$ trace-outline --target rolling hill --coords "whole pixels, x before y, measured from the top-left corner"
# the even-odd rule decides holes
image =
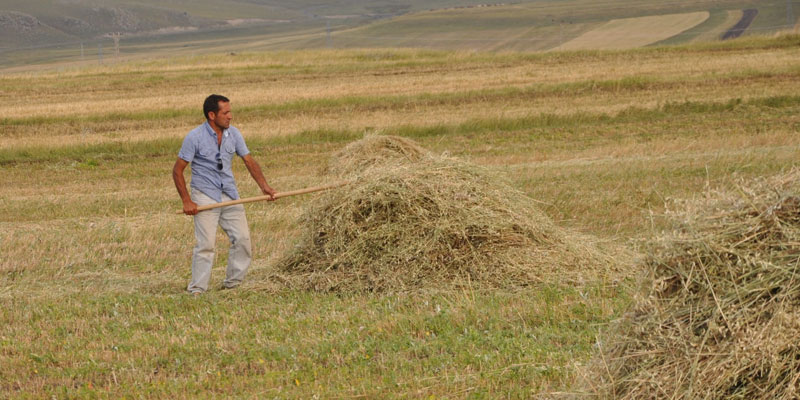
[[[787,10],[787,2],[778,0],[758,1],[724,0],[720,1],[664,1],[641,0],[635,1],[609,0],[598,2],[585,0],[543,1],[477,7],[464,7],[409,14],[334,33],[330,39],[317,37],[303,46],[324,46],[327,39],[335,47],[413,47],[500,51],[537,51],[554,49],[579,37],[587,45],[580,48],[609,48],[618,47],[608,42],[607,24],[611,23],[616,35],[630,39],[641,36],[645,39],[632,42],[633,47],[656,43],[673,44],[704,40],[717,40],[740,20],[743,9],[755,9],[760,11],[747,27],[744,34],[763,34],[785,29],[797,22],[794,13]],[[698,20],[692,20],[700,15],[695,13],[708,13],[708,17]],[[795,8],[800,7],[800,2],[794,2]],[[684,17],[671,17],[683,13]]]
[[[739,22],[742,35],[765,34],[792,28],[797,22],[793,9],[800,9],[800,0],[703,0],[699,1],[609,0],[598,2],[586,0],[542,0],[513,3],[486,4],[479,0],[455,1],[384,0],[380,1],[342,0],[321,4],[306,0],[291,2],[272,0],[176,0],[165,2],[150,0],[77,0],[56,2],[7,0],[0,7],[0,68],[23,68],[37,64],[57,62],[102,62],[113,54],[123,57],[202,54],[285,49],[334,48],[377,48],[398,47],[492,51],[536,51],[577,48],[583,49],[633,47],[655,44],[676,44],[695,41],[718,40]],[[619,40],[625,37],[625,43],[608,43]]]

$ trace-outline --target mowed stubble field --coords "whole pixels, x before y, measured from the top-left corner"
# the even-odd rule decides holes
[[[685,47],[533,54],[374,50],[257,53],[187,58],[69,70],[0,76],[0,94],[7,111],[2,121],[0,157],[0,388],[3,397],[192,397],[201,396],[367,398],[397,397],[472,398],[555,396],[578,389],[571,385],[591,356],[597,331],[625,310],[637,272],[631,255],[615,255],[628,273],[577,287],[555,282],[515,291],[425,291],[410,293],[312,293],[281,288],[271,277],[276,260],[293,245],[306,197],[247,205],[255,248],[249,281],[238,291],[219,291],[227,250],[221,233],[211,291],[197,300],[184,294],[193,242],[191,219],[174,213],[181,206],[169,174],[184,134],[202,121],[201,102],[212,91],[233,100],[234,119],[274,188],[283,191],[324,183],[328,155],[367,133],[403,135],[438,153],[446,152],[497,172],[534,198],[557,224],[636,251],[662,224],[661,215],[670,199],[695,196],[736,179],[770,175],[800,163],[800,36],[782,36]],[[243,197],[259,194],[240,162],[235,170]]]

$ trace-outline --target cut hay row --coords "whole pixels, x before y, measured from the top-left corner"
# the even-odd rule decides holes
[[[800,395],[800,224],[800,169],[778,177],[711,194],[706,198],[685,203],[680,210],[670,213],[676,228],[659,239],[643,264],[648,276],[633,308],[606,337],[602,353],[595,366],[594,391],[607,398],[641,399],[660,398],[697,398],[794,399]]]
[[[298,244],[279,264],[280,273],[292,286],[317,290],[372,291],[398,291],[423,288],[450,288],[464,286],[476,288],[521,287],[544,281],[573,282],[598,279],[609,271],[612,264],[593,244],[592,240],[559,228],[536,207],[536,202],[482,168],[454,159],[430,154],[409,140],[395,137],[371,136],[344,149],[331,161],[331,170],[355,180],[350,186],[323,195],[309,209],[303,219],[304,230]]]

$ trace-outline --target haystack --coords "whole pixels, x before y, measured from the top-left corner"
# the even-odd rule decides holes
[[[764,399],[795,399],[800,397],[800,196],[800,171],[796,170],[784,175],[727,191],[715,193],[706,198],[681,205],[681,211],[672,213],[675,229],[662,237],[653,246],[644,264],[647,277],[631,311],[600,341],[603,351],[594,367],[596,374],[590,381],[602,383],[592,389],[604,398],[647,399],[655,398]]]
[[[610,267],[610,263],[588,238],[556,227],[537,207],[536,202],[485,169],[455,159],[434,156],[424,150],[413,160],[395,155],[408,153],[395,148],[386,152],[388,160],[380,161],[381,149],[373,149],[360,156],[350,151],[336,161],[353,180],[352,184],[319,197],[303,216],[303,232],[294,249],[279,262],[280,273],[295,286],[317,290],[370,291],[397,291],[422,288],[450,288],[460,286],[477,288],[520,287],[544,280],[573,281],[593,278]],[[415,146],[413,142],[389,138],[380,142],[394,146],[398,143]],[[364,147],[365,143],[357,143],[347,150]],[[367,138],[371,145],[376,143],[375,138]]]
[[[361,174],[370,168],[377,166],[387,166],[391,164],[412,164],[420,161],[433,159],[434,155],[409,139],[397,136],[390,135],[368,134],[361,140],[350,143],[332,156],[328,164],[327,173],[343,177]]]

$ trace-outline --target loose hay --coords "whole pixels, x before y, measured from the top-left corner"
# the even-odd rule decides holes
[[[340,176],[349,176],[362,173],[373,166],[386,166],[390,164],[414,163],[420,161],[433,158],[432,154],[411,140],[397,136],[371,134],[366,136],[361,140],[351,143],[333,155],[329,163],[327,172]]]
[[[686,203],[682,211],[672,213],[675,229],[658,240],[644,263],[648,276],[632,310],[611,330],[595,365],[593,382],[601,382],[592,391],[606,398],[644,399],[659,398],[688,398],[797,399],[800,395],[800,245],[800,171],[796,170],[785,175],[731,191],[715,193],[708,198]]]
[[[384,163],[373,156],[381,151],[369,151],[359,158],[357,153],[350,153],[348,166],[372,165],[361,170],[351,185],[325,194],[310,207],[303,220],[304,232],[294,250],[279,263],[278,269],[293,286],[318,290],[371,291],[395,291],[420,288],[450,288],[464,285],[476,288],[519,287],[546,280],[563,282],[593,279],[612,265],[594,246],[591,239],[559,229],[537,208],[533,200],[483,169],[457,160],[433,156],[424,151],[414,154],[427,154],[414,162]],[[369,147],[383,138],[367,138],[368,143],[357,143],[349,149]],[[395,140],[381,142],[394,146]]]

